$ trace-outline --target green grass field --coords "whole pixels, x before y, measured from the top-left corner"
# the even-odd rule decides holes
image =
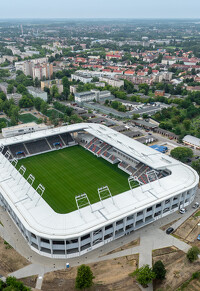
[[[43,197],[54,210],[59,213],[68,213],[77,209],[75,200],[75,196],[81,194],[85,193],[87,194],[91,204],[99,201],[99,198],[97,190],[99,187],[108,186],[113,196],[130,189],[129,188],[128,181],[128,175],[117,167],[117,165],[113,165],[101,158],[98,158],[80,146],[72,147],[35,156],[20,160],[18,164],[18,168],[22,164],[27,168],[25,176],[26,178],[31,172],[36,178],[34,185],[35,189],[40,182],[46,189],[43,196]]]
[[[37,122],[38,118],[33,115],[29,113],[25,114],[21,114],[19,117],[19,120],[24,123],[35,122]]]

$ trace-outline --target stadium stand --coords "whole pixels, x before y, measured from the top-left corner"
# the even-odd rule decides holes
[[[2,153],[5,155],[5,153],[10,149],[6,146],[5,146]]]
[[[55,136],[51,136],[47,137],[47,139],[51,147],[53,148],[57,145],[55,144],[60,145],[62,146],[62,141],[59,135],[53,135]]]
[[[70,143],[74,142],[74,140],[70,134],[68,133],[62,133],[64,134],[60,134],[61,140],[63,140],[66,146],[67,145]]]
[[[34,154],[42,152],[49,151],[50,149],[50,148],[46,140],[45,139],[42,139],[38,140],[26,143],[25,144],[30,154]]]
[[[28,153],[23,143],[18,143],[20,144],[14,144],[9,146],[9,149],[11,153],[13,156],[14,157],[19,157],[28,155]]]

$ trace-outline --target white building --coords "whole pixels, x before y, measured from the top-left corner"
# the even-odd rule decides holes
[[[200,149],[200,139],[196,137],[190,135],[186,135],[183,139],[183,143],[186,145],[192,146],[193,148]]]
[[[26,170],[22,168],[19,172],[15,167],[17,163],[16,158],[11,162],[6,158],[9,154],[8,151],[5,157],[0,151],[0,184],[1,188],[0,197],[0,204],[9,214],[32,250],[41,255],[53,258],[61,258],[66,259],[83,255],[116,239],[143,227],[177,211],[181,208],[187,206],[193,202],[198,188],[199,177],[195,170],[188,166],[176,160],[142,144],[124,135],[102,125],[90,123],[91,124],[84,123],[82,124],[75,124],[33,133],[28,135],[23,135],[13,138],[2,139],[2,143],[1,152],[4,147],[23,145],[34,141],[47,138],[54,135],[59,135],[73,132],[82,134],[91,135],[91,139],[95,138],[112,147],[117,155],[118,152],[122,160],[125,158],[134,162],[138,165],[143,164],[155,171],[164,173],[163,177],[144,184],[112,197],[108,198],[66,214],[56,213],[39,194],[23,176]]]
[[[74,73],[76,74],[72,74],[71,77],[72,80],[79,81],[85,84],[87,83],[91,83],[93,78],[93,77],[88,76],[80,73]]]
[[[48,129],[49,127],[44,124],[37,124],[34,122],[30,122],[32,123],[21,124],[19,125],[6,128],[4,128],[2,129],[2,133],[3,137],[7,138],[11,137],[25,134],[34,132]]]
[[[82,102],[87,102],[95,100],[98,101],[104,99],[109,98],[111,95],[110,91],[106,91],[106,90],[104,91],[93,90],[84,92],[77,93],[76,91],[75,96],[75,102],[81,103]]]
[[[7,99],[9,100],[13,99],[16,106],[17,105],[18,105],[21,98],[22,98],[22,94],[14,93],[10,94],[7,94]]]
[[[32,87],[33,86],[28,86],[27,88],[29,93],[34,97],[36,97],[34,98],[38,97],[44,100],[45,101],[47,101],[48,97],[47,92],[42,91],[40,88]]]
[[[114,87],[118,87],[118,88],[122,86],[124,86],[124,80],[115,79],[110,77],[101,77],[100,76],[99,81],[107,82],[106,83]]]

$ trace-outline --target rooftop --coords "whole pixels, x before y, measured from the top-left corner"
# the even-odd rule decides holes
[[[171,173],[171,175],[154,182],[142,186],[125,192],[113,197],[113,201],[110,197],[102,202],[96,203],[76,211],[66,214],[61,214],[55,213],[52,209],[31,186],[27,199],[23,199],[27,192],[29,185],[22,176],[19,184],[18,179],[19,175],[16,169],[11,165],[8,168],[8,161],[1,153],[0,181],[1,193],[11,206],[27,229],[35,232],[36,235],[60,239],[68,237],[72,238],[78,235],[83,235],[97,228],[107,225],[128,215],[141,210],[145,207],[149,207],[184,191],[185,192],[198,184],[199,178],[196,172],[188,166],[172,158],[152,149],[113,130],[102,125],[82,123],[36,132],[30,134],[1,140],[2,144],[6,145],[27,140],[32,140],[66,132],[83,131],[87,132],[108,143],[121,151],[146,164],[155,169],[168,169]],[[12,175],[9,173],[13,171]]]

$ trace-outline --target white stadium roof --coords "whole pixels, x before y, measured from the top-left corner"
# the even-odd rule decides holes
[[[172,174],[161,179],[115,196],[91,205],[67,214],[58,214],[46,203],[32,187],[26,195],[29,185],[24,178],[19,175],[16,169],[0,154],[0,191],[26,228],[37,235],[56,239],[71,238],[86,234],[91,231],[109,224],[134,212],[138,212],[144,208],[160,202],[182,192],[185,192],[198,184],[199,177],[193,169],[159,152],[102,125],[83,123],[85,124],[77,124],[43,131],[1,140],[2,144],[6,145],[38,139],[47,136],[68,132],[79,131],[83,130],[99,138],[138,160],[156,169],[168,169]]]

